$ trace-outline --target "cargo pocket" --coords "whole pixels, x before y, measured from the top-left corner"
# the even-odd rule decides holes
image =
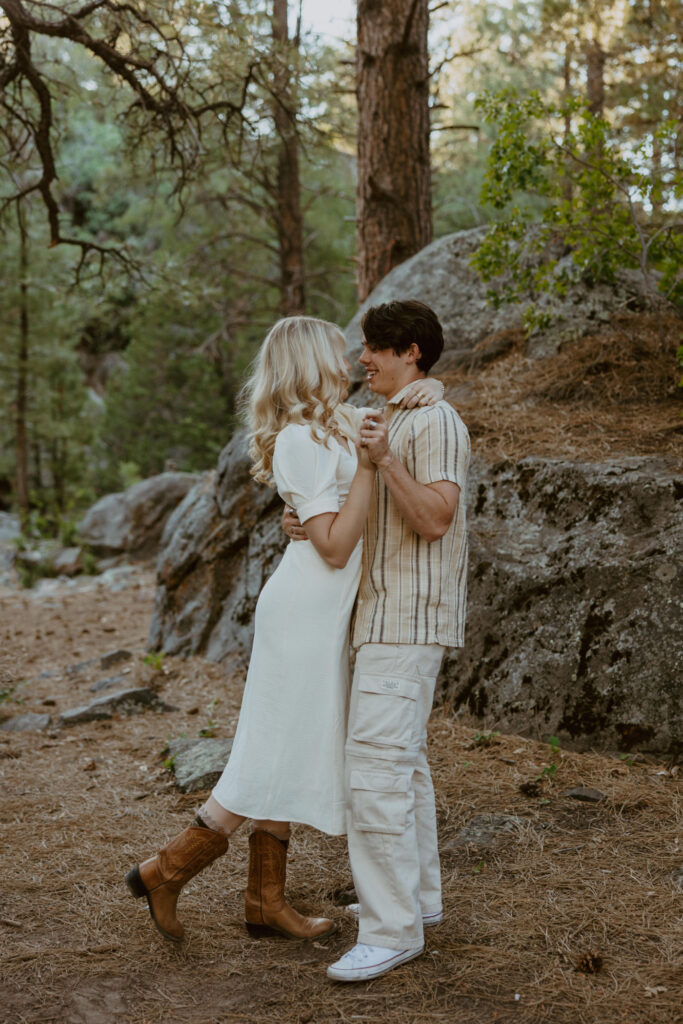
[[[381,675],[359,675],[358,694],[356,712],[350,735],[351,740],[382,746],[404,749],[412,747],[419,741],[418,730],[420,683],[399,676]]]
[[[350,774],[351,812],[353,825],[358,831],[400,835],[405,831],[407,820],[408,793],[409,777],[405,775],[393,775],[388,773],[365,770],[352,770]]]

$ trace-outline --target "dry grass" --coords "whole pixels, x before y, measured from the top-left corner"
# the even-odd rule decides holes
[[[541,361],[524,358],[522,332],[487,338],[475,353],[475,361],[485,362],[482,368],[463,369],[443,376],[448,395],[468,425],[476,452],[486,458],[515,460],[529,455],[574,459],[600,459],[621,454],[683,456],[683,394],[677,385],[681,374],[676,365],[675,351],[683,342],[683,323],[675,317],[665,318],[660,326],[653,315],[616,316],[609,326],[565,347],[557,356]],[[493,358],[488,362],[488,348]]]
[[[522,797],[518,785],[539,775],[552,756],[548,746],[513,736],[499,737],[487,746],[473,743],[473,731],[454,724],[446,708],[434,711],[430,733],[442,848],[446,919],[428,934],[426,956],[372,983],[344,986],[327,982],[324,967],[354,941],[354,926],[335,901],[352,886],[344,843],[299,826],[294,832],[288,894],[299,908],[329,913],[342,923],[339,934],[320,944],[249,940],[240,922],[246,869],[246,835],[237,835],[227,856],[192,882],[180,903],[189,938],[179,950],[164,942],[151,927],[146,908],[131,899],[121,880],[129,865],[185,826],[200,798],[177,793],[159,755],[169,735],[196,735],[211,714],[219,720],[218,735],[230,735],[240,702],[241,675],[196,659],[169,660],[160,673],[136,660],[128,678],[155,684],[178,712],[146,714],[41,734],[1,735],[2,790],[1,1011],[3,1024],[53,1021],[62,1024],[228,1024],[327,1024],[332,1022],[484,1024],[673,1024],[681,1019],[680,892],[672,876],[683,862],[680,840],[680,797],[675,770],[640,759],[632,765],[603,755],[561,753],[555,778],[543,784],[542,798]],[[118,646],[141,647],[152,599],[151,579],[142,577],[140,587],[119,593],[68,594],[60,604],[0,594],[3,685],[17,687],[2,707],[10,711],[59,711],[90,699],[89,683],[105,673],[96,668],[69,676],[64,667]],[[517,831],[486,850],[448,845],[474,813],[509,813],[528,819]],[[562,796],[567,787],[579,783],[597,787],[607,798],[595,807]],[[589,975],[574,968],[592,950],[602,959],[602,970]],[[51,678],[35,679],[43,669],[58,670]]]

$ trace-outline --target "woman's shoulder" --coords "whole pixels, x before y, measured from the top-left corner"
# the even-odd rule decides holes
[[[299,423],[291,422],[282,428],[279,432],[276,439],[276,443],[282,440],[303,437],[309,437],[311,430],[310,424],[306,423]]]
[[[280,454],[290,452],[294,452],[310,445],[314,444],[310,423],[289,423],[278,433],[275,443],[275,452]]]

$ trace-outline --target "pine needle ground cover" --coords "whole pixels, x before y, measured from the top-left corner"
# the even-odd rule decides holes
[[[153,603],[153,576],[143,570],[127,590],[61,590],[58,595],[0,593],[2,714],[59,712],[91,701],[90,685],[103,675],[98,656],[123,646],[136,654],[125,666],[127,685],[150,685],[175,711],[145,713],[36,733],[0,734],[1,809],[0,900],[0,1018],[4,1024],[219,1024],[330,1024],[334,1022],[447,1024],[672,1024],[682,1019],[681,878],[681,802],[677,767],[640,757],[568,752],[540,741],[473,731],[454,722],[446,706],[435,709],[430,726],[431,758],[437,797],[445,893],[445,921],[428,932],[425,956],[372,983],[344,985],[327,982],[324,968],[354,942],[356,928],[342,906],[353,897],[345,842],[296,826],[292,841],[287,895],[300,910],[331,915],[341,924],[338,933],[321,944],[249,939],[242,924],[247,834],[237,834],[227,855],[190,883],[179,903],[188,938],[179,949],[165,942],[153,929],[144,903],[134,901],[122,882],[128,868],[186,826],[203,795],[178,793],[162,752],[169,737],[233,734],[245,673],[238,667],[212,665],[199,658],[143,660],[145,633]],[[506,825],[486,841],[462,830],[478,815],[505,817]],[[593,805],[564,795],[575,786],[594,787],[604,797]],[[314,743],[315,737],[299,736],[293,742]],[[69,665],[96,662],[70,673]]]
[[[677,364],[676,351],[683,342],[683,321],[675,316],[623,313],[585,338],[564,344],[557,355],[541,360],[524,357],[524,332],[509,331],[484,339],[472,354],[471,365],[442,375],[449,399],[456,406],[471,432],[473,451],[484,458],[516,460],[528,456],[596,461],[619,455],[666,455],[683,458],[683,390],[677,385],[683,373]]]

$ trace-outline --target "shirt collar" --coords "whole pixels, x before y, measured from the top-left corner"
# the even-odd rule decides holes
[[[412,381],[402,389],[395,395],[390,399],[387,400],[387,406],[398,405],[401,401],[407,392],[410,387],[416,382]]]

